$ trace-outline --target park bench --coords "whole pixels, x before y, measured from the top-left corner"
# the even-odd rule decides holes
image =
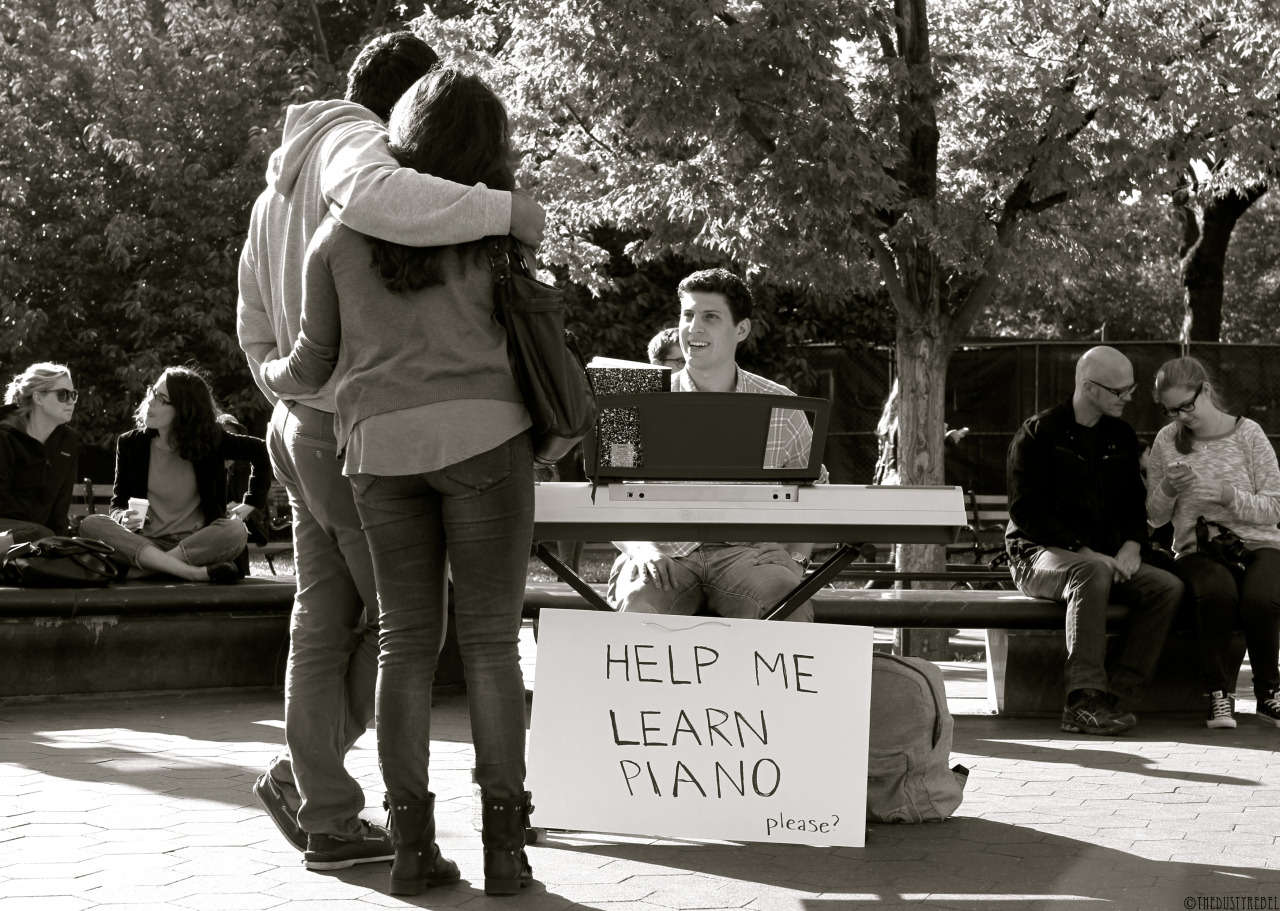
[[[295,588],[294,577],[250,577],[228,586],[155,579],[128,581],[103,588],[29,589],[0,586],[0,698],[73,694],[278,685],[282,682],[288,653],[289,623]]]
[[[984,629],[988,707],[992,713],[1011,715],[1055,715],[1061,712],[1064,694],[1063,669],[1065,661],[1064,612],[1060,604],[1008,590],[835,589],[827,587],[811,600],[816,622],[895,628]],[[1175,630],[1170,636],[1144,700],[1144,710],[1155,712],[1199,712],[1204,706],[1194,631]],[[588,609],[588,603],[564,583],[528,583],[523,607],[526,617],[535,617],[542,609]],[[1111,604],[1108,613],[1109,649],[1117,647],[1129,617],[1129,607]],[[952,582],[954,574],[909,574],[917,581],[935,581],[931,575]],[[1234,642],[1237,663],[1244,653],[1243,637],[1237,633]],[[595,585],[602,594],[605,586]]]

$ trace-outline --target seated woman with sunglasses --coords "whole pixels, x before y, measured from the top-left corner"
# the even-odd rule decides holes
[[[1165,415],[1174,419],[1155,438],[1148,468],[1148,519],[1156,527],[1173,518],[1175,561],[1173,570],[1185,583],[1188,603],[1194,606],[1204,680],[1210,703],[1207,724],[1209,728],[1235,728],[1233,684],[1238,667],[1227,667],[1233,630],[1243,626],[1251,665],[1259,719],[1280,727],[1280,531],[1280,469],[1274,448],[1257,422],[1227,413],[1202,363],[1188,356],[1166,362],[1156,375],[1155,396]],[[1200,516],[1232,529],[1254,553],[1246,572],[1239,575],[1196,549],[1196,523]]]
[[[191,581],[234,582],[243,576],[234,561],[247,544],[245,520],[256,508],[265,505],[272,474],[265,442],[255,437],[226,432],[220,424],[211,389],[200,374],[186,367],[168,367],[156,381],[135,413],[137,429],[123,434],[118,441],[115,480],[110,516],[92,515],[82,520],[81,535],[105,541],[116,549],[118,559],[142,571],[167,574]],[[224,460],[249,462],[252,468],[243,502],[227,502],[227,473]],[[145,510],[132,509],[130,499],[148,500]]]
[[[13,378],[6,391],[4,407],[0,407],[0,552],[12,545],[52,535],[69,534],[69,508],[77,471],[79,439],[75,431],[66,426],[73,415],[77,396],[68,368],[56,363],[35,363]]]

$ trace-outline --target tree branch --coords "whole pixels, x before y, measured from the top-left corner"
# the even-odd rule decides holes
[[[873,17],[878,26],[876,32],[884,56],[888,59],[893,59],[898,56],[897,51],[893,43],[891,34],[892,30],[885,17],[884,10],[880,7],[876,7],[873,13]]]
[[[773,154],[777,149],[777,143],[747,112],[741,111],[738,117],[739,124],[747,134],[751,136],[767,154]]]
[[[617,151],[595,136],[585,119],[579,114],[570,102],[566,101],[561,101],[566,109],[582,129],[588,138],[606,152],[615,157],[621,157]]]
[[[389,12],[390,0],[377,0],[373,11],[371,15],[369,25],[365,32],[376,31],[382,28],[386,21],[387,16]]]
[[[953,348],[968,332],[974,321],[986,306],[999,282],[999,276],[1008,248],[1013,238],[1011,233],[1007,238],[1009,244],[1003,243],[998,239],[983,262],[983,273],[976,283],[968,291],[963,302],[951,317],[947,329],[949,347]]]
[[[317,5],[315,0],[308,0],[307,6],[309,18],[316,44],[316,53],[326,65],[331,64],[327,43],[323,30],[322,23]]]
[[[893,253],[881,238],[879,232],[871,221],[864,216],[854,218],[854,224],[870,248],[879,268],[891,301],[899,313],[915,320],[923,316],[919,308],[907,295],[898,274],[896,259]]]

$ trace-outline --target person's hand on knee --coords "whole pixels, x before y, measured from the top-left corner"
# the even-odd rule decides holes
[[[794,570],[797,578],[804,576],[804,568],[781,544],[774,542],[768,542],[757,545],[756,565],[775,564],[786,566]]]
[[[1110,572],[1112,582],[1118,582],[1127,581],[1131,574],[1124,571],[1116,558],[1092,550],[1083,546],[1078,552],[1079,555],[1101,565],[1105,571]]]
[[[673,589],[672,569],[675,561],[655,549],[641,554],[631,554],[628,581],[634,582],[639,581],[646,585],[651,585],[665,591]]]
[[[1115,561],[1119,572],[1125,574],[1123,579],[1113,579],[1113,581],[1128,581],[1138,572],[1141,566],[1141,546],[1135,541],[1126,541],[1116,554]]]

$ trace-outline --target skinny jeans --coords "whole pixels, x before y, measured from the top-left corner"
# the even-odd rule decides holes
[[[354,474],[350,479],[371,552],[378,591],[381,627],[376,722],[380,764],[389,795],[396,799],[423,800],[429,795],[431,690],[447,623],[447,584],[451,569],[458,640],[465,678],[476,761],[476,780],[486,798],[519,800],[524,793],[526,708],[518,644],[534,517],[533,459],[529,435],[523,432],[492,449],[439,470],[405,475]]]
[[[1185,583],[1187,600],[1194,610],[1202,672],[1206,692],[1232,692],[1239,667],[1228,666],[1234,629],[1243,629],[1252,670],[1255,694],[1259,700],[1267,699],[1280,688],[1280,550],[1268,547],[1254,549],[1254,558],[1243,574],[1238,574],[1204,554],[1192,553],[1181,556],[1174,562],[1174,571]]]

